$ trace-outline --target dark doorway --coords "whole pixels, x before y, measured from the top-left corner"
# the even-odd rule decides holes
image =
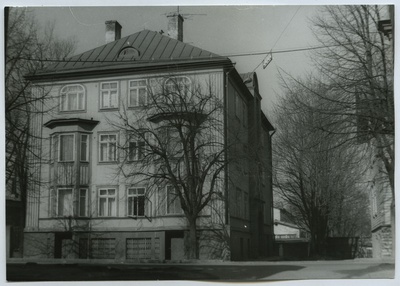
[[[55,234],[55,239],[54,254],[54,258],[65,258],[69,255],[71,251],[72,241],[72,233],[68,232],[58,232],[56,233]]]
[[[184,257],[184,232],[182,231],[166,231],[165,234],[165,259],[168,260],[174,260],[183,259]]]

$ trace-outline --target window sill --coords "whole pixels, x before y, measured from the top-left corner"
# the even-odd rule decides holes
[[[87,112],[85,108],[84,110],[64,110],[66,111],[59,110],[59,113],[62,114],[68,114],[81,113],[85,113]]]
[[[144,108],[148,107],[147,103],[146,105],[132,106],[128,106],[128,110],[145,109]]]
[[[118,161],[107,161],[103,162],[98,162],[98,165],[113,165],[118,164]]]
[[[119,109],[119,107],[111,107],[109,108],[99,108],[99,112],[116,111],[120,110]]]

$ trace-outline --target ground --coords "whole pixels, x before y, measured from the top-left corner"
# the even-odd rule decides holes
[[[67,263],[61,264],[60,261],[48,263],[20,262],[16,263],[16,261],[7,263],[7,281],[104,281],[108,280],[115,281],[140,280],[180,280],[213,281],[228,281],[233,282],[237,281],[288,280],[319,279],[392,279],[394,275],[394,261],[362,260],[345,260],[343,261],[312,261],[290,262],[245,262],[195,263],[136,264],[88,263]]]

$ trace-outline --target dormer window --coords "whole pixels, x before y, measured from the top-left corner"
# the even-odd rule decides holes
[[[86,102],[85,94],[85,90],[83,86],[81,85],[66,85],[61,89],[60,96],[60,111],[78,111],[85,110],[85,100]]]
[[[140,54],[139,51],[132,47],[126,47],[122,49],[121,49],[118,55],[118,59],[134,59],[138,58]]]

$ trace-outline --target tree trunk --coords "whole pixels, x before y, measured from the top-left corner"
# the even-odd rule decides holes
[[[186,253],[187,259],[198,259],[199,257],[198,245],[197,236],[197,226],[196,224],[197,218],[188,218],[189,226],[189,235],[186,241]]]

